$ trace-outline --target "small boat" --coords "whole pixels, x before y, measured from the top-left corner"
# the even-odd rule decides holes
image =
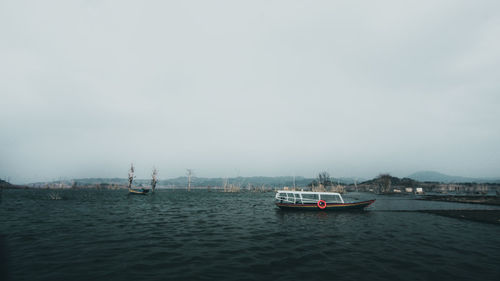
[[[343,198],[339,193],[329,192],[320,192],[298,191],[279,190],[276,194],[275,199],[276,206],[277,206],[281,209],[313,210],[355,210],[360,210],[369,206],[375,202],[375,199],[363,201],[344,202]]]
[[[147,189],[140,189],[140,190],[129,188],[129,195],[148,195],[146,194],[150,191]]]
[[[128,187],[129,195],[147,195],[147,194],[149,191],[150,190],[142,188],[140,189],[134,189],[132,188],[132,184],[134,177],[134,167],[132,163],[128,174],[128,178],[129,182]]]

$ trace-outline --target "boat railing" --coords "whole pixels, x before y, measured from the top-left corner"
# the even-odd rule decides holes
[[[296,192],[278,191],[276,194],[276,201],[279,201],[283,203],[301,204],[316,203],[320,200],[324,200],[327,203],[344,203],[344,200],[340,194],[331,192],[304,192],[306,191]]]
[[[301,198],[297,198],[293,196],[289,196],[289,193],[278,193],[276,196],[276,200],[287,203],[297,203],[298,200],[302,201],[299,199]]]
[[[332,193],[310,192],[296,192],[278,191],[275,197],[277,201],[284,203],[301,204],[313,203],[317,203],[319,200],[323,200],[327,203],[345,203],[341,195],[337,193]]]

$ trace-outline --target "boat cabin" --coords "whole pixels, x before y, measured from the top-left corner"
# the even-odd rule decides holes
[[[338,203],[343,204],[344,202],[343,198],[339,193],[329,192],[316,192],[302,191],[298,191],[278,190],[275,197],[277,203],[300,204],[316,203],[321,200],[325,201],[328,204]]]

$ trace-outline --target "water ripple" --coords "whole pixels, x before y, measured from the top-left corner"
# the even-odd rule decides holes
[[[288,212],[277,209],[272,202],[273,193],[226,193],[199,191],[160,191],[153,195],[129,197],[124,190],[57,190],[58,201],[50,199],[50,190],[5,190],[0,206],[0,235],[8,250],[10,276],[12,280],[287,280],[322,278],[328,280],[430,280],[496,280],[500,275],[500,238],[498,226],[465,221],[410,211],[470,208],[483,208],[476,205],[410,200],[404,197],[377,197],[377,202],[365,212],[334,213],[320,212]],[[374,195],[356,194],[368,197]]]

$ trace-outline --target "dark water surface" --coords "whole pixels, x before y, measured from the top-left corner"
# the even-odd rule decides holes
[[[315,280],[500,280],[500,226],[462,220],[415,212],[397,212],[400,210],[496,208],[489,206],[413,200],[409,197],[378,196],[374,205],[363,212],[329,212],[281,211],[273,205],[273,193],[226,193],[198,190],[189,192],[178,190],[160,191],[151,196],[127,196],[126,190],[4,190],[0,207],[0,233],[3,243],[3,255],[7,257],[10,280]],[[375,197],[369,194],[353,194],[360,199]],[[58,195],[62,200],[49,199]]]

